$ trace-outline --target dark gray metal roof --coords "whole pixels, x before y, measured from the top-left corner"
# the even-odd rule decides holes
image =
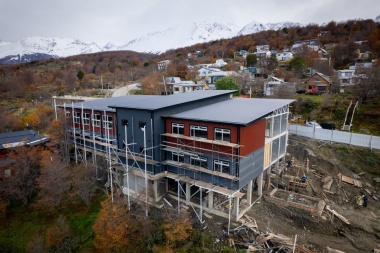
[[[132,101],[126,100],[120,103],[110,104],[110,107],[115,108],[143,109],[144,110],[157,110],[163,108],[177,105],[190,102],[212,97],[229,94],[236,92],[236,90],[198,90],[195,91],[177,94],[165,96],[151,96],[150,98]]]
[[[113,105],[117,105],[121,103],[129,103],[133,104],[141,100],[145,101],[145,103],[151,99],[157,97],[161,97],[163,96],[145,95],[130,95],[126,96],[116,97],[89,101],[70,104],[68,104],[57,106],[62,108],[64,107],[68,108],[81,109],[83,103],[83,109],[92,109],[98,111],[106,111],[115,112],[115,109],[108,106]]]
[[[40,136],[33,130],[26,130],[22,131],[18,131],[12,132],[0,133],[0,149],[4,149],[23,145],[27,145],[34,146],[38,144],[46,142],[50,140],[50,138],[42,136]]]
[[[167,117],[172,118],[184,119],[231,124],[243,125],[247,125],[271,113],[275,110],[280,108],[293,102],[295,100],[285,99],[260,99],[238,98],[234,98],[214,104],[183,112],[167,116]]]

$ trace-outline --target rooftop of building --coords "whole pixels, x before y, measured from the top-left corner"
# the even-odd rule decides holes
[[[110,104],[110,107],[115,108],[126,108],[130,109],[151,110],[156,110],[169,107],[205,99],[234,93],[237,90],[195,90],[197,91],[176,94],[172,95],[164,96],[152,96],[148,98],[144,99],[136,100],[134,101],[126,100],[120,103]]]
[[[24,131],[19,131],[0,133],[0,149],[4,149],[25,145],[34,146],[48,141],[51,139],[49,138],[44,136],[40,136],[33,130],[22,130]]]
[[[174,118],[191,120],[239,125],[248,125],[270,114],[274,111],[293,102],[295,100],[285,99],[257,99],[239,98],[235,98],[210,105],[168,116],[170,118]]]

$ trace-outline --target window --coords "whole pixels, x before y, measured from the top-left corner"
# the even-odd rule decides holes
[[[229,129],[215,128],[215,137],[214,139],[218,141],[230,142],[230,131]]]
[[[112,116],[106,115],[102,115],[103,121],[103,128],[108,129],[112,129],[113,125]]]
[[[184,135],[184,124],[174,123],[172,123],[172,134],[183,135]]]
[[[71,112],[69,111],[65,111],[65,116],[66,118],[70,118],[71,116]]]
[[[100,127],[101,125],[101,115],[99,114],[93,114],[92,117],[92,125],[95,127]]]
[[[200,126],[196,126],[192,125],[190,127],[190,136],[193,137],[203,138],[207,139],[208,135],[207,137],[207,127]]]
[[[75,112],[74,110],[74,123],[80,124],[80,112]]]
[[[214,171],[216,171],[229,174],[230,172],[230,163],[225,161],[219,160],[214,160]]]
[[[177,162],[184,163],[184,155],[179,153],[173,152],[172,153],[172,160]]]
[[[83,124],[86,125],[90,125],[90,114],[88,113],[83,113]]]
[[[200,167],[207,169],[207,158],[205,157],[199,157],[201,156],[195,157],[191,156],[190,159],[191,166],[192,165]]]
[[[313,78],[312,81],[315,82],[319,82],[322,81],[318,78]]]

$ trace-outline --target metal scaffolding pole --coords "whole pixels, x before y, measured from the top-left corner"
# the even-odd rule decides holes
[[[73,129],[74,143],[75,157],[75,161],[77,165],[78,162],[77,151],[76,136],[75,126],[74,117],[74,106],[72,101],[72,113]]]
[[[83,102],[81,105],[81,112],[82,132],[83,139],[84,153],[84,163],[87,168],[87,159],[86,144],[85,135],[84,118],[84,113]]]
[[[231,221],[230,223],[231,219],[231,207],[232,209],[231,197],[229,197],[229,209],[228,224],[228,236],[230,233],[230,225]]]
[[[127,186],[127,194],[128,206],[128,210],[130,210],[130,195],[129,178],[129,173],[128,156],[128,150],[127,133],[127,124],[124,125],[125,135],[125,148],[126,162],[126,166]]]
[[[98,169],[96,161],[96,151],[95,134],[95,126],[94,121],[95,123],[94,115],[94,111],[92,108],[91,117],[92,121],[91,124],[92,122],[93,142],[93,146],[94,150],[93,157],[93,164],[95,165],[96,179],[98,179]]]
[[[106,148],[107,156],[109,163],[109,176],[111,191],[111,197],[113,203],[113,183],[112,176],[113,178],[112,171],[111,155],[111,151],[109,135],[109,122],[106,113],[105,109],[104,111],[104,116],[103,125],[104,127],[107,131],[107,136],[106,141],[107,145]]]
[[[147,173],[147,166],[146,149],[146,125],[144,125],[141,129],[144,133],[144,172],[145,182],[146,204],[146,216],[148,216],[148,190]]]

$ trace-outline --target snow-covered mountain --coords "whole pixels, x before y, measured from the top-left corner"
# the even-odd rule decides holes
[[[375,18],[375,22],[380,23],[380,15],[379,15]]]
[[[229,38],[240,35],[244,35],[270,29],[277,30],[285,27],[298,26],[302,26],[299,23],[285,22],[270,24],[262,24],[257,22],[253,22],[241,28],[233,24],[211,23],[197,23],[192,22],[179,26],[175,26],[162,31],[153,32],[132,40],[123,45],[116,45],[109,43],[103,46],[96,43],[86,43],[78,40],[67,38],[58,38],[28,37],[14,43],[6,42],[0,40],[0,64],[8,63],[27,62],[32,60],[45,59],[51,57],[67,57],[67,56],[105,51],[124,50],[130,50],[139,52],[156,53],[161,53],[173,49],[224,38]]]
[[[272,30],[280,30],[284,28],[287,28],[297,26],[303,26],[302,24],[298,23],[291,22],[285,21],[287,22],[271,23],[264,24],[254,21],[250,23],[242,28],[238,33],[238,35],[246,35],[259,32],[261,31]]]
[[[159,53],[171,49],[193,45],[199,43],[226,38],[230,38],[236,36],[240,28],[232,24],[210,23],[189,23],[184,25],[172,27],[166,30],[147,34],[147,35],[137,38],[118,48],[118,50],[129,50],[141,52]]]

